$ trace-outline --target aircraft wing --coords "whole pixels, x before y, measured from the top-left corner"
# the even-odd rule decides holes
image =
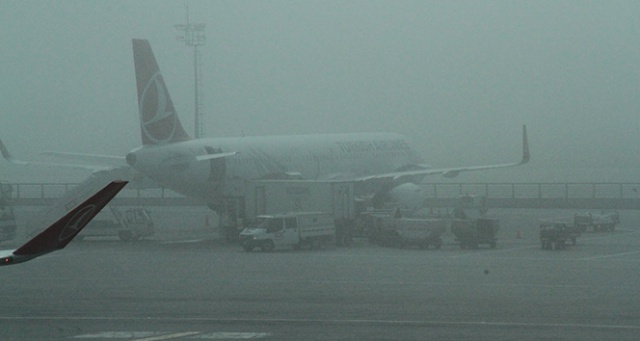
[[[0,266],[22,263],[45,254],[64,248],[111,200],[127,183],[126,181],[113,181],[89,198],[74,208],[43,231],[15,250],[8,250],[0,252]]]
[[[109,165],[99,165],[79,164],[57,163],[26,161],[15,159],[11,154],[0,138],[0,151],[4,159],[12,163],[20,165],[35,165],[39,166],[62,167],[79,169],[83,169],[93,171],[107,170],[113,167]]]
[[[530,156],[526,126],[523,124],[523,152],[521,161],[513,163],[488,165],[445,168],[429,168],[414,170],[393,172],[368,176],[356,179],[356,181],[383,180],[391,180],[396,181],[405,177],[411,177],[433,175],[441,174],[445,177],[450,178],[456,177],[462,172],[476,171],[483,170],[501,168],[519,166],[529,162]]]
[[[103,155],[95,154],[74,153],[66,152],[45,151],[40,154],[42,155],[80,161],[96,164],[103,165],[105,167],[109,165],[113,167],[123,167],[127,165],[125,158],[120,156]]]
[[[19,160],[13,157],[1,139],[0,140],[0,151],[4,159],[13,164],[28,166],[33,165],[35,166],[71,168],[91,171],[93,173],[110,172],[111,179],[123,179],[130,182],[129,187],[134,186],[139,189],[154,188],[159,188],[158,184],[128,166],[124,157],[93,154],[88,154],[61,152],[44,152],[40,154],[51,156],[89,162],[94,164],[65,163],[43,162]]]

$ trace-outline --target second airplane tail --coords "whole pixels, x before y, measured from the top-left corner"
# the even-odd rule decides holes
[[[185,141],[190,139],[190,137],[183,128],[179,120],[165,83],[158,66],[149,42],[143,39],[132,39],[138,98],[140,123],[141,127],[142,144],[145,145],[171,143]]]

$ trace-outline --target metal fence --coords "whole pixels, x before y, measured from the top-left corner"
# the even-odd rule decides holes
[[[53,199],[61,197],[66,193],[79,185],[76,183],[17,183],[11,184],[10,195],[12,199]],[[178,198],[183,196],[168,189],[162,188],[141,189],[129,188],[125,187],[117,196],[121,198]]]
[[[440,199],[458,198],[464,195],[484,196],[488,198],[511,199],[640,199],[640,182],[635,183],[424,183],[419,185],[423,188],[427,198]],[[79,184],[73,183],[12,183],[11,197],[15,199],[51,199],[60,197]],[[118,197],[135,198],[174,198],[183,196],[165,188],[143,189],[134,189],[125,187]]]
[[[458,198],[465,195],[484,196],[488,198],[511,199],[563,199],[567,200],[576,199],[640,199],[640,183],[423,183],[422,185],[427,198],[440,199]]]

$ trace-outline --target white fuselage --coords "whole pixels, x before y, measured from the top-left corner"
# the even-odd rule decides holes
[[[127,162],[134,168],[162,185],[185,195],[199,198],[210,203],[224,193],[224,183],[234,180],[279,179],[323,180],[345,180],[396,171],[404,167],[421,164],[422,160],[416,154],[404,136],[392,133],[357,133],[345,134],[221,138],[201,139],[169,144],[144,146],[132,151],[127,157]],[[238,152],[234,155],[210,160],[199,161],[195,158],[206,154]]]

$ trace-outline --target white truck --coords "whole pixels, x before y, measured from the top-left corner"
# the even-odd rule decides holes
[[[292,213],[272,215],[263,215],[258,217],[258,224],[254,227],[245,228],[240,234],[240,243],[244,250],[249,252],[258,247],[264,252],[269,252],[278,247],[291,247],[298,250],[301,246],[308,246],[312,248],[319,248],[323,243],[332,241],[335,237],[336,228],[333,215],[329,213],[311,212],[292,212]]]
[[[349,245],[351,237],[351,229],[356,219],[356,204],[354,183],[338,181],[326,182],[283,180],[254,180],[256,181],[231,183],[228,187],[233,188],[235,192],[226,197],[225,204],[225,214],[221,215],[222,219],[220,223],[223,234],[230,240],[237,239],[243,228],[249,226],[254,226],[261,216],[280,214],[288,212],[325,212],[331,215],[336,228],[336,245]]]

